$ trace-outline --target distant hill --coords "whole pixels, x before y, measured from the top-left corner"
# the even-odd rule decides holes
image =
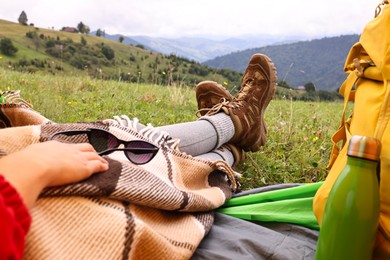
[[[132,82],[167,85],[174,84],[181,84],[192,86],[203,80],[213,80],[221,83],[225,82],[228,88],[240,84],[241,73],[228,69],[216,69],[205,66],[197,62],[171,54],[164,54],[143,48],[141,43],[133,40],[132,45],[118,42],[119,35],[115,40],[88,35],[28,26],[0,19],[0,40],[8,38],[18,50],[14,55],[6,55],[0,52],[0,66],[9,69],[33,73],[47,72],[57,75],[88,75],[94,78]]]
[[[61,75],[88,74],[93,77],[133,82],[140,82],[169,85],[173,82],[188,85],[193,85],[203,80],[213,80],[226,85],[231,89],[240,85],[241,77],[251,56],[255,53],[264,53],[271,57],[277,68],[279,80],[285,80],[291,87],[297,87],[312,81],[318,89],[327,90],[334,90],[338,88],[344,79],[343,67],[345,59],[351,46],[360,39],[358,35],[350,35],[307,41],[302,41],[285,44],[297,39],[289,37],[285,39],[265,36],[260,38],[252,37],[241,39],[212,40],[195,38],[167,39],[136,36],[132,37],[124,36],[124,43],[119,42],[120,35],[105,35],[105,38],[82,34],[39,28],[32,26],[26,26],[0,19],[0,40],[8,37],[19,50],[14,56],[1,55],[0,62],[1,67],[33,73],[43,71]],[[221,56],[207,61],[202,64],[195,60],[217,54]],[[243,49],[247,46],[257,46],[244,50],[231,52],[235,49]],[[264,47],[259,46],[269,43]]]
[[[317,89],[328,90],[334,90],[340,87],[346,76],[343,70],[345,61],[350,49],[359,39],[359,35],[346,35],[337,37],[330,37],[308,41],[303,41],[287,44],[275,45],[238,51],[227,55],[221,56],[203,63],[208,66],[215,68],[228,68],[244,72],[250,57],[255,53],[261,53],[265,54],[271,58],[276,65],[279,80],[284,80],[292,87],[302,86],[309,82],[314,83]]]
[[[203,62],[215,58],[215,57],[225,55],[237,51],[269,45],[303,40],[302,37],[287,36],[284,38],[267,35],[259,35],[257,36],[251,36],[236,38],[220,39],[222,40],[214,39],[183,37],[179,38],[167,38],[143,36],[124,36],[124,43],[136,45],[139,44],[143,45],[146,49],[169,55],[174,53],[178,56],[199,62]],[[111,39],[117,41],[121,35],[111,35],[106,33],[105,38]]]
[[[131,38],[126,36],[124,36],[120,34],[113,34],[113,35],[105,33],[103,38],[109,39],[113,41],[119,41],[119,39],[121,36],[125,38],[124,39],[123,43],[133,45],[143,45],[142,43],[138,42]],[[91,35],[95,35],[96,33],[97,32],[92,32]],[[145,45],[146,49],[150,49],[151,48],[147,48]]]

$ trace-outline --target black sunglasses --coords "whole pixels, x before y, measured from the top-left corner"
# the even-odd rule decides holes
[[[61,135],[72,136],[77,135],[86,134],[90,143],[98,153],[100,155],[107,155],[113,152],[118,151],[123,151],[130,162],[139,165],[145,164],[152,160],[155,156],[159,150],[159,148],[152,144],[147,142],[138,140],[128,141],[124,141],[119,139],[115,136],[109,132],[102,129],[90,128],[86,130],[75,130],[58,132],[53,134],[49,139],[54,140]],[[124,148],[118,148],[120,144],[124,144]]]

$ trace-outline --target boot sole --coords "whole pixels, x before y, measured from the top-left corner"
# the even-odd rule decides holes
[[[262,135],[261,133],[259,138],[256,142],[255,141],[253,146],[249,147],[249,151],[253,152],[257,152],[260,148],[261,146],[265,145],[267,138],[266,134],[267,132],[267,128],[266,123],[264,117],[265,111],[268,106],[270,102],[274,97],[275,91],[276,91],[277,73],[275,65],[269,57],[263,54],[256,54],[252,56],[251,60],[255,58],[255,56],[259,56],[264,59],[265,59],[268,65],[270,78],[269,77],[270,82],[270,86],[268,90],[267,98],[265,101],[265,105],[263,105],[261,115],[261,124],[263,128],[263,133]]]

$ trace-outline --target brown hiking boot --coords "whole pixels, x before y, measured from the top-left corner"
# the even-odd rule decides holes
[[[251,58],[242,80],[241,90],[231,102],[226,102],[215,105],[206,115],[212,115],[222,111],[231,117],[235,128],[235,133],[233,137],[229,142],[241,148],[245,151],[250,151],[254,152],[259,150],[266,142],[267,136],[267,128],[264,119],[265,110],[273,96],[275,91],[277,78],[275,66],[269,58],[262,54],[254,54]]]
[[[233,98],[229,91],[221,85],[213,81],[201,81],[196,87],[196,97],[198,105],[198,110],[197,114],[202,116],[206,114],[209,110],[217,104],[232,100]]]

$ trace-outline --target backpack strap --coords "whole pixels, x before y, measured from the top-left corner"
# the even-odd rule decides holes
[[[354,88],[359,78],[363,77],[365,69],[373,65],[372,61],[364,49],[360,42],[356,42],[351,49],[345,64],[344,71],[349,74],[345,81],[343,83],[338,92],[344,97],[344,104],[341,119],[340,125],[338,129],[334,134],[331,139],[333,144],[331,153],[327,168],[330,169],[338,156],[340,151],[344,146],[349,139],[348,135],[349,123],[350,117],[347,122],[345,118],[348,102],[355,100],[355,93],[356,89]],[[342,142],[341,147],[339,145],[340,142]]]
[[[387,4],[389,4],[389,1],[387,0],[383,0],[376,8],[375,13],[375,17],[379,16],[379,15],[381,12],[383,7]]]
[[[384,83],[384,86],[386,86],[386,91],[383,104],[382,103],[382,108],[379,115],[378,120],[377,126],[375,132],[375,137],[380,140],[383,136],[386,128],[390,119],[389,111],[390,101],[390,97],[389,80],[385,79],[383,79]]]
[[[344,102],[343,111],[339,128],[332,136],[331,140],[333,144],[329,162],[326,168],[330,169],[333,164],[338,156],[340,151],[345,144],[347,140],[347,130],[346,128],[348,124],[345,120],[345,116],[347,108],[348,103],[350,100],[354,100],[354,94],[355,90],[352,90],[356,83],[359,77],[356,73],[351,72],[347,78],[343,83],[339,91],[344,97]],[[341,148],[338,144],[342,141]]]

